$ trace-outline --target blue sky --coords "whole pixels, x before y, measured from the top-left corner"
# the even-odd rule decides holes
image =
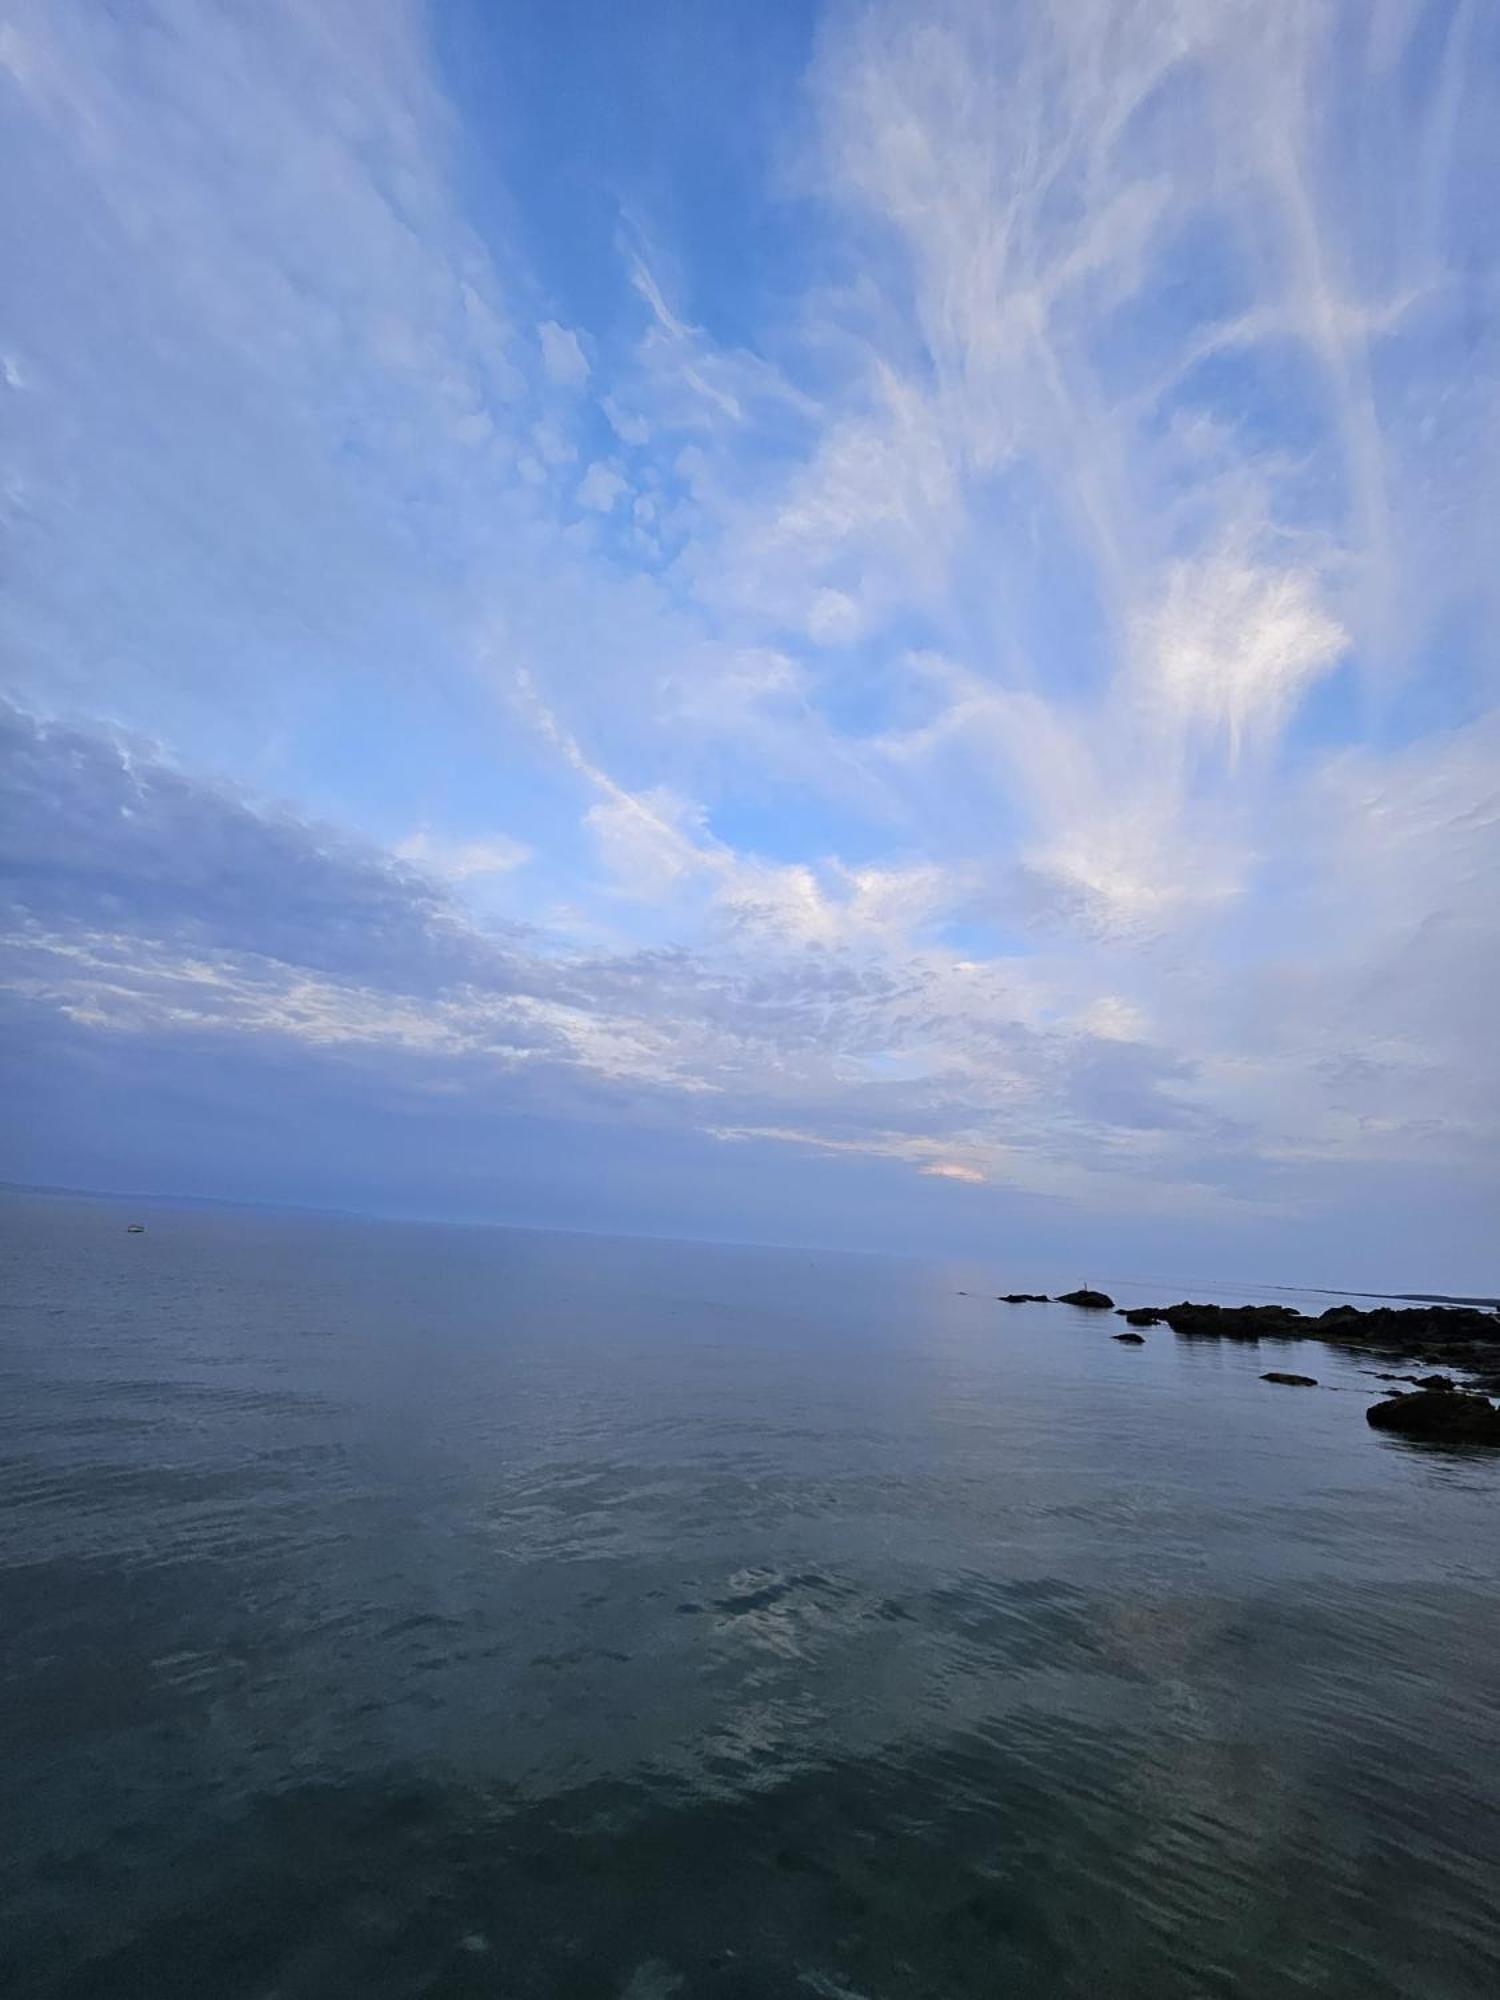
[[[1,1174],[18,1179],[610,1229],[991,1255],[1029,1274],[1161,1268],[1343,1283],[1492,1285],[1497,1186],[1500,819],[1496,226],[1500,13],[1465,0],[1086,0],[994,6],[662,5],[0,0],[0,217],[8,275],[0,334],[6,1073]]]

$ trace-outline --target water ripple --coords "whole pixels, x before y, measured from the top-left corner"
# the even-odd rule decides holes
[[[821,1994],[831,2000],[955,2000],[1004,1993],[1152,2000],[1478,2000],[1500,1991],[1500,1549],[1493,1531],[1500,1469],[1382,1449],[1349,1394],[1290,1402],[1263,1390],[1254,1354],[1152,1341],[1127,1370],[1099,1329],[1013,1308],[999,1321],[954,1298],[951,1274],[651,1246],[194,1216],[153,1225],[148,1261],[75,1207],[0,1208],[13,1227],[0,1320],[0,1891],[0,1985],[23,2000],[464,1996]]]

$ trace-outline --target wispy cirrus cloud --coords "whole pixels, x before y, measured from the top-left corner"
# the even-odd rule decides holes
[[[802,1159],[826,1192],[860,1161],[956,1203],[1043,1201],[1083,1216],[1211,1217],[1251,1233],[1342,1204],[1340,1176],[1376,1171],[1393,1189],[1488,1173],[1500,1088],[1474,1004],[1494,965],[1493,580],[1482,523],[1495,518],[1494,221],[1466,195],[1493,154],[1500,46],[1485,13],[1459,4],[1168,7],[1131,1],[830,11],[806,74],[767,72],[748,128],[792,135],[736,160],[725,212],[782,244],[773,278],[618,188],[611,269],[540,269],[528,203],[561,142],[516,101],[486,108],[446,70],[436,19],[419,8],[157,7],[144,20],[10,0],[4,44],[6,242],[27,273],[3,333],[11,682],[16,991],[114,1064],[174,1036],[388,1068],[394,1103],[480,1092],[465,1159],[511,1114],[618,1118],[766,1177],[768,1156]]]

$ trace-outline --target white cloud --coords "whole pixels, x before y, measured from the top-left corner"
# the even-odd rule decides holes
[[[638,447],[648,444],[652,437],[652,425],[644,416],[624,408],[614,396],[605,396],[601,401],[601,406],[610,425],[623,444]]]
[[[612,511],[621,495],[628,490],[628,484],[617,465],[599,459],[589,466],[577,489],[576,497],[578,505],[587,510],[603,514]]]
[[[806,624],[809,635],[819,643],[838,644],[849,642],[859,634],[859,609],[854,599],[845,592],[825,587],[815,591],[807,611]]]
[[[452,840],[436,835],[427,827],[421,827],[393,849],[397,856],[449,881],[462,882],[476,878],[508,874],[532,858],[534,850],[524,843],[501,836],[470,840]]]
[[[552,422],[542,421],[533,426],[530,434],[532,444],[537,454],[550,466],[559,467],[574,463],[579,455],[577,445]]]
[[[1347,635],[1320,604],[1317,580],[1305,570],[1271,570],[1244,559],[1211,557],[1195,564],[1176,565],[1168,575],[1163,604],[1145,620],[1141,634],[1142,676],[1148,697],[1162,701],[1172,721],[1224,737],[1233,757],[1248,739],[1275,736],[1311,683],[1335,664],[1347,648]]]
[[[1108,1040],[1138,1041],[1146,1038],[1148,1026],[1144,1011],[1131,1001],[1117,994],[1103,994],[1084,1008],[1078,1018],[1078,1026],[1088,1034]]]
[[[704,859],[695,841],[695,809],[663,788],[637,796],[611,786],[602,799],[588,809],[585,822],[597,841],[606,864],[623,893],[642,900],[655,901],[701,869]]]
[[[552,383],[569,388],[580,388],[588,381],[590,366],[577,333],[551,320],[539,324],[538,333],[545,372]]]

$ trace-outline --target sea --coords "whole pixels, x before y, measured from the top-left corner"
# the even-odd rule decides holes
[[[1369,1430],[1363,1411],[1381,1386],[1358,1359],[1313,1345],[1111,1339],[1121,1320],[1060,1305],[1005,1307],[997,1292],[1103,1285],[1123,1304],[1297,1295],[1111,1271],[977,1265],[15,1193],[0,1198],[0,1990],[12,2000],[386,2000],[386,1996],[960,2000],[965,1998],[1495,2000],[1500,1969],[1500,1454],[1416,1446]],[[1264,1383],[1270,1367],[1315,1375],[1316,1390]]]

